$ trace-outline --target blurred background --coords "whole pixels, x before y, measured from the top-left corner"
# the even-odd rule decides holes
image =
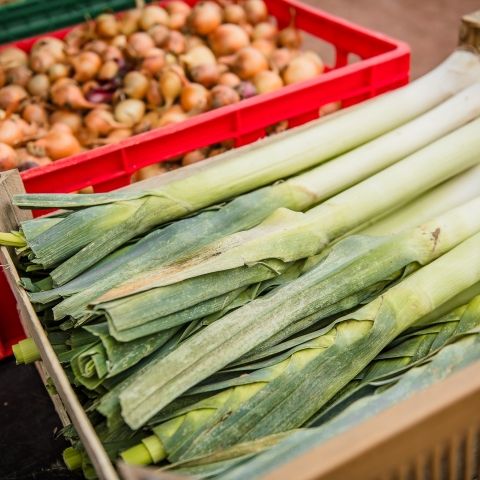
[[[480,9],[480,0],[304,0],[303,1],[366,27],[371,28],[404,41],[410,45],[412,53],[412,78],[416,78],[430,70],[448,55],[457,44],[458,36],[459,18],[465,14]]]

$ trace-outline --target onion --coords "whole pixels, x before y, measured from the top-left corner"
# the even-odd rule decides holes
[[[227,4],[224,10],[224,22],[241,25],[247,22],[247,17],[246,13],[244,9],[241,5],[235,4]]]
[[[187,116],[180,106],[176,105],[166,110],[160,119],[158,125],[159,127],[163,127],[167,125],[178,123],[185,120]]]
[[[117,143],[127,138],[129,138],[132,134],[132,130],[127,128],[121,128],[123,129],[118,129],[111,132],[107,137],[107,138],[102,140],[100,144],[110,144]]]
[[[207,35],[214,31],[222,23],[222,11],[218,4],[211,1],[204,1],[196,4],[192,10],[189,19],[189,24],[193,32],[203,35]]]
[[[84,23],[71,29],[67,34],[64,39],[66,46],[66,54],[70,55],[79,53],[80,49],[85,42],[91,37],[91,27],[89,23]]]
[[[180,97],[180,102],[182,109],[186,112],[201,112],[205,111],[208,107],[209,99],[209,93],[207,89],[202,85],[195,83],[190,83],[182,89]]]
[[[283,82],[281,78],[278,73],[271,71],[267,70],[258,73],[253,79],[253,82],[258,93],[260,94],[267,93],[278,90],[283,87]]]
[[[39,157],[49,156],[53,161],[80,153],[82,148],[79,142],[71,131],[58,128],[58,125],[54,125],[50,131],[42,138],[27,145],[28,151],[32,154]]]
[[[145,180],[165,173],[169,170],[163,166],[157,164],[153,164],[155,165],[150,165],[140,169],[132,175],[132,182],[137,182]]]
[[[128,43],[127,37],[123,34],[120,34],[116,36],[110,41],[110,45],[121,49],[125,49],[127,47]]]
[[[55,81],[61,78],[68,77],[70,74],[70,67],[67,65],[60,63],[56,63],[50,67],[48,71],[48,75],[51,81]]]
[[[205,159],[206,157],[203,151],[199,149],[190,152],[185,155],[182,160],[182,165],[185,166],[190,165],[196,163]]]
[[[70,80],[68,79],[60,79],[55,82],[51,89],[51,94],[53,102],[60,107],[68,107],[74,109],[88,109],[96,107],[97,105],[86,100],[80,88],[76,84],[69,82],[63,82],[63,80]]]
[[[26,148],[20,148],[15,150],[19,164],[18,168],[20,172],[23,171],[38,167],[47,165],[52,163],[51,159],[47,157],[37,157],[29,153]]]
[[[248,81],[242,81],[236,88],[236,90],[239,94],[242,99],[247,99],[257,95],[257,91],[255,86],[252,82]]]
[[[112,113],[104,108],[97,108],[92,110],[85,116],[84,121],[87,128],[93,133],[100,135],[106,135],[110,133],[113,129],[123,127],[124,125],[116,121]]]
[[[148,88],[145,97],[146,95],[147,104],[152,107],[156,107],[162,104],[163,100],[163,97],[161,92],[159,83],[154,79],[150,79],[148,84]]]
[[[280,46],[287,48],[293,49],[297,49],[301,46],[302,42],[302,37],[301,32],[293,27],[288,27],[280,31],[278,38],[278,42]]]
[[[165,64],[165,53],[162,49],[156,48],[152,48],[147,54],[144,59],[142,63],[142,71],[143,71],[151,75],[156,75],[161,71]]]
[[[140,72],[136,71],[131,71],[124,77],[123,84],[123,90],[127,95],[128,97],[140,100],[144,97],[147,91],[148,87],[148,79],[145,75]]]
[[[45,108],[39,104],[32,103],[25,106],[22,113],[22,118],[27,122],[32,124],[36,124],[42,127],[48,126],[48,117]]]
[[[328,115],[337,111],[341,108],[341,102],[339,101],[334,101],[336,102],[331,102],[324,105],[319,109],[319,116],[323,116]]]
[[[201,45],[192,48],[184,55],[180,57],[181,61],[187,65],[190,70],[196,67],[203,65],[217,65],[217,60],[212,50],[206,46]]]
[[[170,15],[168,27],[173,30],[180,30],[185,26],[187,22],[188,14],[180,13],[174,13]]]
[[[16,85],[9,85],[0,89],[0,108],[9,111],[15,111],[22,100],[24,100],[28,95],[26,91],[23,87]]]
[[[245,80],[251,78],[260,72],[268,69],[268,63],[266,57],[259,51],[252,47],[245,47],[236,54],[232,64],[233,70],[240,78]]]
[[[190,70],[190,74],[193,81],[202,85],[208,88],[212,87],[218,83],[220,77],[220,73],[221,69],[218,65],[212,65],[204,64],[196,67]]]
[[[85,82],[95,77],[102,66],[102,62],[100,57],[96,52],[86,51],[79,54],[76,58],[72,59],[72,63],[75,70],[75,79],[80,82]]]
[[[41,37],[32,47],[31,54],[34,54],[38,52],[43,51],[47,52],[53,56],[56,62],[61,62],[66,59],[65,52],[65,45],[63,41],[57,38],[53,37]]]
[[[119,25],[115,16],[111,14],[101,14],[96,18],[95,27],[96,32],[100,37],[107,38],[111,38],[116,36],[119,32]]]
[[[134,10],[129,10],[124,13],[120,20],[120,32],[125,35],[130,35],[137,31],[139,27],[139,22],[142,12],[137,9],[132,9]]]
[[[298,52],[285,48],[281,48],[276,50],[271,54],[270,58],[270,62],[271,68],[275,71],[280,72],[291,62],[294,57],[298,55]]]
[[[222,24],[210,34],[209,39],[210,44],[213,51],[217,56],[222,56],[231,54],[236,52],[249,44],[249,39],[248,35],[242,27],[234,24]]]
[[[169,21],[169,16],[165,9],[159,6],[151,5],[146,7],[142,10],[141,15],[139,20],[139,24],[140,28],[146,31],[150,28],[155,25],[168,25]]]
[[[80,130],[82,126],[82,117],[77,113],[72,112],[67,110],[57,110],[50,115],[50,123],[53,125],[58,124],[58,123],[67,125],[73,133],[77,134]]]
[[[318,67],[319,69],[319,73],[323,73],[325,67],[323,62],[319,55],[316,52],[312,51],[304,51],[306,52],[302,52],[301,56],[302,56],[309,59],[315,63]]]
[[[176,71],[171,68],[162,73],[160,79],[160,90],[162,95],[165,100],[166,106],[169,107],[173,104],[176,99],[180,94],[182,90],[182,78],[180,74]]]
[[[186,46],[185,38],[183,34],[174,30],[170,32],[167,42],[164,47],[164,48],[175,55],[179,55],[185,52]]]
[[[248,21],[252,24],[256,24],[261,22],[267,20],[268,16],[268,10],[266,5],[263,0],[246,0],[244,7]]]
[[[163,47],[167,41],[170,33],[169,29],[166,26],[162,25],[156,25],[149,29],[148,32],[149,36],[150,35],[154,42],[155,46],[159,47]]]
[[[115,120],[123,124],[127,127],[131,127],[138,123],[143,117],[145,113],[145,103],[137,99],[129,99],[119,102],[116,106],[114,112]]]
[[[23,65],[19,65],[19,66],[11,68],[6,71],[6,82],[24,87],[27,85],[32,76],[32,72],[27,66]]]
[[[211,90],[210,105],[212,109],[219,108],[228,105],[236,103],[240,101],[240,97],[237,91],[230,87],[225,85],[218,85]]]
[[[224,85],[233,88],[237,87],[241,82],[240,78],[236,75],[234,73],[228,72],[224,72],[226,73],[221,74],[218,82],[220,86],[221,85]]]
[[[158,126],[159,119],[159,115],[156,111],[151,111],[146,114],[139,123],[135,126],[134,131],[133,129],[134,134],[138,134],[143,133],[149,131]]]
[[[27,89],[29,93],[33,96],[39,97],[44,99],[48,97],[49,93],[50,86],[50,82],[49,77],[45,74],[38,74],[33,76],[30,80],[27,85]]]
[[[181,14],[186,15],[190,14],[191,10],[191,7],[183,1],[179,0],[173,0],[168,3],[165,7],[167,11],[170,15],[175,14]]]
[[[124,56],[122,52],[118,47],[111,45],[109,45],[102,56],[103,61],[106,62],[113,60],[120,64],[124,64]]]
[[[269,58],[275,50],[276,48],[276,44],[272,41],[264,39],[257,39],[257,40],[252,41],[251,46],[261,52],[265,57]]]
[[[134,32],[128,39],[128,45],[127,50],[130,55],[135,58],[143,58],[151,49],[155,47],[155,44],[152,38],[148,33],[142,32]]]
[[[98,75],[97,75],[100,80],[110,80],[116,77],[119,72],[119,67],[118,63],[114,60],[107,60],[102,66],[99,71]]]
[[[308,56],[300,55],[292,60],[288,66],[284,70],[282,74],[283,80],[287,85],[300,82],[314,78],[322,72],[323,68],[314,60]]]
[[[186,48],[187,52],[194,48],[198,46],[206,46],[206,44],[204,40],[200,37],[195,35],[188,35],[186,38]]]
[[[22,50],[16,47],[9,47],[0,51],[0,67],[6,70],[20,66],[26,66],[28,63],[28,55]]]
[[[24,136],[24,132],[20,123],[11,118],[4,119],[0,123],[0,142],[11,146],[15,146],[23,140]]]
[[[17,155],[14,149],[10,146],[4,143],[0,143],[0,171],[4,171],[16,168],[18,165],[18,160]]]
[[[254,40],[263,39],[270,40],[275,42],[278,32],[277,26],[270,22],[262,22],[254,26],[252,37]]]
[[[50,67],[56,63],[57,61],[52,53],[44,49],[31,54],[30,59],[30,65],[31,69],[37,73],[44,73],[48,71]]]
[[[101,56],[104,54],[107,49],[109,45],[106,41],[97,39],[89,42],[83,47],[83,50],[87,51],[91,51]]]

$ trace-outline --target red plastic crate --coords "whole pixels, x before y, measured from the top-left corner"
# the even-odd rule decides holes
[[[169,126],[132,137],[117,144],[101,147],[54,163],[45,167],[22,172],[22,178],[27,192],[73,192],[91,185],[96,192],[109,191],[129,184],[132,174],[142,167],[176,157],[192,150],[227,140],[233,140],[236,147],[250,143],[264,136],[266,128],[285,119],[290,127],[299,125],[319,117],[319,107],[332,102],[340,101],[342,106],[349,106],[405,84],[409,78],[410,52],[407,45],[383,35],[363,28],[295,0],[265,0],[272,15],[276,17],[281,28],[289,25],[293,9],[295,13],[295,23],[298,28],[329,44],[335,50],[335,58],[332,65],[327,65],[327,72],[309,81],[285,87],[276,92],[255,97],[230,106],[198,115],[178,124]],[[8,345],[18,339],[18,320],[16,309],[9,290],[0,269],[0,344]],[[28,51],[39,36],[10,44]],[[69,32],[69,28],[48,34],[62,38]],[[360,60],[348,64],[352,54]],[[198,0],[187,0],[187,3],[194,4]]]

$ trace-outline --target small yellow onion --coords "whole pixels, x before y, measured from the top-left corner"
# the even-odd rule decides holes
[[[156,107],[161,105],[163,101],[163,97],[160,88],[159,82],[152,78],[149,81],[148,88],[145,96],[147,101],[147,104],[152,107]]]
[[[209,101],[209,91],[202,85],[195,83],[189,83],[182,89],[180,97],[180,104],[182,108],[185,112],[193,112],[197,113],[205,111],[208,107]]]
[[[159,84],[161,93],[165,101],[166,106],[170,107],[181,93],[183,84],[182,77],[178,72],[171,68],[161,73]]]
[[[4,143],[0,143],[0,171],[4,171],[12,169],[17,168],[19,161],[16,153],[14,149],[9,145]]]
[[[236,103],[240,101],[240,96],[237,91],[230,87],[225,85],[218,85],[211,90],[210,103],[211,108],[213,109]]]
[[[23,87],[16,85],[7,85],[0,89],[0,109],[6,110],[15,111],[20,102],[25,99],[28,95],[26,91]]]
[[[159,116],[158,112],[154,111],[149,111],[135,127],[133,131],[134,134],[138,134],[146,132],[152,130],[158,126]]]
[[[255,40],[260,39],[264,39],[272,41],[275,41],[278,34],[278,30],[275,24],[268,22],[261,22],[256,25],[253,30],[252,37]]]
[[[62,126],[67,128],[58,128],[63,125],[58,124],[53,126],[51,130],[42,138],[33,143],[29,143],[27,147],[30,153],[37,156],[42,157],[46,156],[54,160],[65,158],[79,153],[83,150],[79,142],[70,130],[64,125]]]
[[[139,22],[142,12],[137,9],[133,9],[125,12],[120,19],[120,23],[119,28],[121,33],[128,36],[136,32],[139,28]]]
[[[111,14],[100,14],[96,19],[95,24],[95,28],[96,32],[100,37],[107,38],[111,38],[116,36],[119,32],[119,25],[115,16]]]
[[[209,35],[209,43],[214,53],[218,56],[223,56],[232,54],[245,47],[250,44],[249,36],[242,27],[234,24],[222,24]]]
[[[186,49],[186,44],[184,35],[178,31],[172,30],[170,33],[166,43],[165,42],[164,48],[168,51],[176,55],[179,55],[184,53]]]
[[[200,37],[196,35],[188,35],[186,38],[186,50],[188,51],[198,46],[206,46],[206,42]]]
[[[207,35],[209,34],[219,27],[222,21],[222,11],[218,4],[212,1],[198,2],[192,10],[189,19],[190,26],[194,33],[201,35]]]
[[[103,136],[109,134],[113,129],[120,128],[124,127],[124,125],[116,121],[112,113],[104,108],[97,108],[92,110],[85,116],[84,121],[86,126],[92,133]]]
[[[276,48],[276,46],[275,42],[269,40],[263,39],[257,39],[257,40],[252,41],[251,46],[255,48],[262,53],[265,57],[270,58],[271,54],[272,55]]]
[[[130,55],[135,58],[143,58],[151,49],[155,47],[155,44],[152,38],[148,33],[144,32],[134,32],[128,39],[128,46],[127,50]]]
[[[256,89],[259,94],[272,92],[277,90],[283,87],[283,82],[280,76],[275,72],[269,70],[265,70],[256,74],[253,79],[253,83]]]
[[[314,78],[323,72],[323,66],[309,56],[303,55],[299,55],[298,57],[294,58],[284,70],[282,74],[283,80],[287,86],[288,85],[304,81]]]
[[[96,39],[87,43],[83,48],[84,51],[91,51],[101,56],[104,54],[107,49],[109,45],[105,40]]]
[[[57,61],[52,53],[44,49],[40,49],[30,55],[30,66],[33,71],[37,73],[44,73],[48,71],[50,67],[54,65]]]
[[[53,125],[59,123],[67,125],[74,134],[77,134],[80,130],[82,126],[83,121],[81,116],[77,113],[67,110],[57,110],[50,115],[50,123]]]
[[[164,50],[157,48],[151,48],[148,52],[142,62],[142,71],[143,71],[151,75],[155,75],[159,73],[165,65],[165,54]]]
[[[266,5],[263,0],[245,0],[244,7],[248,21],[252,24],[257,24],[268,19],[268,10]]]
[[[85,82],[92,79],[96,76],[100,69],[102,65],[102,61],[100,57],[96,52],[86,51],[81,53],[76,57],[72,59],[72,64],[74,68],[75,72],[75,79],[80,82]]]
[[[219,79],[218,82],[219,85],[224,85],[233,88],[237,87],[241,82],[241,80],[238,76],[231,72],[226,72],[222,74],[221,74]]]
[[[127,99],[118,103],[115,108],[114,112],[114,116],[117,121],[123,124],[127,127],[132,127],[140,121],[143,117],[145,113],[145,104],[141,100],[135,99]]]
[[[234,72],[242,79],[246,80],[251,78],[260,72],[268,69],[268,62],[265,56],[259,51],[252,47],[245,47],[236,53],[232,66]]]
[[[11,68],[6,71],[6,82],[24,87],[26,87],[32,76],[32,71],[25,65],[20,65],[15,67]]]
[[[26,52],[16,47],[8,47],[1,50],[0,53],[0,67],[6,70],[20,66],[26,66],[28,63],[28,56]]]
[[[168,27],[173,30],[181,30],[185,26],[187,22],[188,14],[180,13],[172,13],[174,14],[170,14],[169,20]]]
[[[61,62],[66,59],[65,50],[65,43],[61,40],[57,38],[53,37],[41,37],[32,47],[31,53],[34,54],[40,51],[44,51],[47,52],[53,56],[56,62]]]
[[[120,34],[116,36],[110,41],[110,45],[121,49],[125,49],[127,47],[128,43],[127,36],[123,34]]]
[[[56,63],[50,67],[48,71],[48,75],[51,81],[53,82],[61,78],[68,77],[70,74],[70,68],[68,65],[61,63]]]
[[[285,48],[281,48],[275,50],[270,56],[269,60],[272,69],[278,72],[280,72],[289,65],[293,58],[295,58],[299,52]]]
[[[186,54],[181,56],[180,59],[184,64],[186,64],[189,70],[202,65],[217,65],[217,59],[211,49],[204,45],[200,45],[190,49]]]
[[[46,99],[49,95],[50,86],[50,82],[49,77],[45,74],[37,74],[32,77],[29,81],[27,85],[27,89],[29,93],[33,96],[43,98],[41,99]]]
[[[111,45],[109,45],[102,56],[103,61],[106,62],[113,60],[114,61],[119,62],[123,61],[124,57],[123,53],[122,52],[118,47]]]
[[[131,98],[140,100],[144,97],[147,92],[148,86],[148,79],[145,75],[140,72],[136,71],[131,71],[124,77],[123,84],[123,91]]]
[[[22,114],[22,118],[27,122],[31,124],[36,124],[42,127],[48,126],[48,118],[47,113],[43,105],[34,103],[30,103],[23,108]]]
[[[148,30],[148,33],[154,42],[155,46],[159,47],[163,47],[167,41],[170,33],[169,29],[163,25],[156,25]]]
[[[185,155],[182,160],[182,165],[185,166],[200,162],[206,158],[205,154],[202,150],[198,149],[190,152]]]
[[[19,144],[23,140],[24,136],[24,130],[21,123],[17,119],[11,118],[7,118],[7,119],[0,121],[0,142],[12,146]]]
[[[212,65],[204,64],[193,68],[190,71],[190,75],[193,81],[202,85],[208,88],[210,88],[217,84],[219,80],[221,72],[221,68],[217,65]]]
[[[165,173],[168,171],[166,167],[156,164],[150,165],[142,168],[133,174],[132,179],[133,183],[149,179]]]
[[[99,71],[98,75],[97,75],[100,80],[108,80],[112,79],[117,75],[119,71],[119,67],[118,63],[114,60],[107,60],[102,66]]]
[[[242,25],[247,22],[247,16],[244,8],[240,5],[232,3],[225,6],[224,13],[224,21],[227,23]]]
[[[53,102],[60,107],[66,107],[74,109],[86,109],[95,108],[97,105],[86,100],[79,86],[69,79],[64,78],[56,81],[51,90],[51,95]]]
[[[170,15],[175,14],[181,14],[186,15],[190,14],[191,10],[191,8],[188,4],[181,0],[173,0],[166,4],[165,8]]]
[[[188,118],[186,114],[179,105],[174,105],[169,108],[164,112],[159,121],[158,124],[159,127],[163,127],[172,124],[178,123]]]
[[[278,42],[280,46],[291,49],[297,49],[301,47],[302,41],[302,35],[300,31],[296,29],[293,25],[292,25],[282,30],[281,30],[278,36]]]
[[[141,15],[139,21],[139,25],[142,30],[146,31],[155,25],[168,25],[169,21],[169,16],[165,9],[159,6],[153,5],[149,5],[142,10]]]

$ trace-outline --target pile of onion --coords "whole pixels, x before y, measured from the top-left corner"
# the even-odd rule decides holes
[[[205,111],[231,105],[255,95],[274,92],[286,85],[310,79],[323,72],[323,62],[315,52],[301,52],[302,35],[295,27],[294,11],[289,25],[282,29],[269,13],[264,0],[201,0],[192,7],[181,0],[173,0],[163,5],[149,5],[116,15],[106,13],[98,16],[96,20],[73,28],[64,39],[46,36],[36,41],[28,53],[14,46],[0,50],[0,171],[17,167],[23,170],[45,165],[89,149],[118,142],[133,135],[174,124]],[[185,165],[195,163],[230,148],[231,144],[222,144],[192,152],[165,165],[145,168],[134,177],[140,179]]]

